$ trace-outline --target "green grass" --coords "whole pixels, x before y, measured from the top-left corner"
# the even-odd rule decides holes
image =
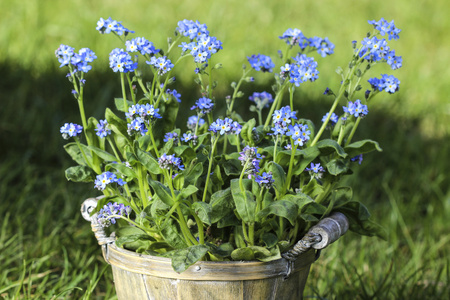
[[[119,46],[115,38],[99,35],[93,28],[98,18],[112,16],[151,40],[157,45],[163,45],[181,18],[197,19],[207,24],[212,33],[224,42],[224,49],[216,58],[226,67],[216,75],[225,81],[217,89],[218,98],[230,93],[229,83],[237,77],[246,55],[259,52],[274,55],[281,45],[277,38],[287,27],[299,27],[307,35],[328,36],[336,45],[336,55],[320,60],[320,81],[306,85],[296,94],[300,113],[318,123],[329,99],[321,94],[326,86],[334,87],[339,81],[333,70],[339,65],[344,66],[349,54],[348,41],[360,38],[368,28],[367,19],[392,18],[403,31],[401,39],[393,46],[404,59],[404,67],[394,73],[402,82],[398,95],[378,99],[369,115],[361,124],[360,137],[369,137],[380,142],[383,152],[367,155],[361,167],[348,182],[354,187],[355,198],[363,200],[373,213],[374,219],[385,226],[389,233],[388,241],[348,234],[322,252],[320,259],[313,265],[305,293],[307,297],[317,299],[441,299],[450,293],[450,235],[448,231],[448,217],[450,213],[450,181],[448,176],[450,147],[449,104],[448,100],[450,75],[447,66],[449,41],[446,37],[448,3],[442,0],[412,4],[403,0],[389,6],[372,1],[349,1],[345,4],[334,1],[225,1],[219,2],[181,1],[150,2],[144,1],[30,1],[19,2],[0,0],[2,9],[0,43],[8,46],[0,48],[0,73],[5,74],[0,83],[0,210],[0,299],[106,299],[115,298],[111,270],[104,261],[88,223],[81,218],[79,207],[84,199],[97,194],[91,185],[67,183],[62,172],[72,163],[62,149],[63,143],[58,130],[62,123],[78,119],[76,105],[70,95],[71,88],[52,53],[62,42],[78,48],[86,46],[93,48],[100,57],[93,72],[88,74],[86,110],[95,117],[102,117],[102,109],[121,93],[117,88],[118,78],[107,69],[107,55],[112,48]],[[177,75],[180,90],[191,84],[189,72]],[[190,99],[198,96],[198,92],[190,90],[182,94],[186,107]],[[259,76],[254,90],[264,90],[267,76]],[[245,93],[252,92],[252,86],[245,85]],[[380,72],[391,72],[382,68]]]

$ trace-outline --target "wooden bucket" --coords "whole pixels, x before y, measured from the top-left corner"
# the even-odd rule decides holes
[[[315,259],[315,251],[311,250],[301,255],[292,265],[284,258],[269,262],[198,262],[181,273],[175,272],[172,268],[170,259],[166,258],[140,254],[120,248],[113,243],[103,247],[103,254],[106,260],[112,267],[116,292],[119,299],[158,299],[169,300],[173,299],[196,300],[230,299],[234,300],[255,299],[279,299],[286,300],[303,298],[303,292],[311,265]],[[285,278],[288,273],[289,277]]]
[[[98,198],[90,198],[85,200],[81,208],[82,216],[91,223],[92,229],[102,249],[104,258],[112,267],[116,291],[119,300],[137,299],[170,300],[174,299],[189,300],[211,300],[218,299],[222,300],[273,299],[287,300],[292,299],[302,299],[310,267],[317,257],[314,249],[322,249],[335,241],[347,231],[349,226],[347,218],[342,213],[334,213],[311,228],[307,234],[290,250],[281,259],[269,262],[249,261],[212,262],[208,261],[201,261],[191,266],[184,272],[178,273],[173,270],[170,259],[154,256],[140,254],[117,247],[113,236],[107,236],[104,230],[97,221],[96,215],[89,215],[97,205]]]

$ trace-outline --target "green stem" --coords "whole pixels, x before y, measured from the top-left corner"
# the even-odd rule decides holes
[[[358,117],[355,124],[354,125],[350,134],[346,142],[346,146],[349,145],[354,135],[359,124],[361,120],[361,117]]]
[[[291,137],[291,155],[290,159],[288,172],[285,184],[283,188],[283,192],[281,193],[280,197],[284,196],[284,195],[287,191],[289,189],[293,171],[293,166],[295,158],[295,154],[297,147],[298,146],[294,144],[294,141]]]
[[[204,228],[203,223],[198,216],[194,213],[192,214],[197,224],[199,237],[199,244],[204,244],[205,239],[204,238]]]
[[[129,73],[126,73],[127,80],[129,87],[132,100],[134,105],[136,105],[136,96],[134,90],[133,92],[133,87],[132,82],[130,78]]]
[[[120,73],[121,83],[122,95],[123,99],[124,111],[127,112],[128,112],[128,105],[126,97],[126,91],[125,86],[124,73],[122,72]]]
[[[294,111],[293,101],[293,97],[295,89],[293,84],[291,84],[290,88],[289,86],[290,98],[290,105],[291,111]]]
[[[121,162],[122,161],[116,149],[116,148],[113,143],[110,137],[108,135],[107,140],[112,149],[114,153],[116,158],[117,158],[118,162]]]
[[[212,136],[213,142],[212,140],[212,145],[209,162],[207,175],[205,184],[204,191],[202,199],[202,202],[205,202],[208,189],[208,187],[210,179],[210,175],[212,167],[213,161],[214,152],[216,147],[217,142],[219,138],[217,137]]]
[[[159,158],[160,156],[159,152],[157,148],[156,142],[154,138],[152,130],[153,128],[154,127],[150,125],[148,129],[148,133],[150,136],[156,156]]]
[[[144,181],[146,177],[146,173],[143,168],[142,166],[138,166],[138,179],[140,194],[141,196],[142,206],[144,210],[147,207],[148,203],[147,195],[145,190]]]
[[[287,83],[290,81],[286,81],[281,87],[276,96],[273,103],[272,104],[268,115],[267,116],[266,121],[264,125],[264,127],[268,127],[270,123],[272,116],[273,113],[275,109],[278,105],[278,101],[279,102],[281,103],[283,92],[287,85]]]
[[[135,222],[130,219],[125,217],[121,215],[112,215],[108,216],[108,219],[111,218],[119,218],[124,220],[142,230],[148,234],[151,235],[159,232],[156,230],[152,230],[145,227],[141,226]]]

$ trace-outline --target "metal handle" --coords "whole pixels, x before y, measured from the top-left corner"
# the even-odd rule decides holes
[[[339,212],[335,212],[329,216],[323,219],[317,224],[311,228],[305,236],[299,241],[296,244],[291,250],[287,252],[282,255],[287,260],[293,261],[301,254],[307,251],[311,248],[317,249],[319,250],[324,248],[335,241],[340,237],[345,234],[349,227],[348,219],[345,215]]]

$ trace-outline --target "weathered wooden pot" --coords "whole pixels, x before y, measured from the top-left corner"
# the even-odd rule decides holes
[[[197,300],[230,299],[234,300],[255,299],[302,299],[311,264],[316,260],[316,251],[312,248],[321,249],[338,239],[348,228],[347,219],[341,214],[324,222],[319,223],[316,228],[317,233],[309,233],[309,237],[313,236],[316,242],[311,243],[311,239],[301,239],[294,248],[281,259],[269,262],[249,261],[212,262],[208,261],[198,262],[180,274],[173,270],[170,259],[154,256],[140,254],[117,247],[114,242],[114,237],[107,237],[102,228],[98,225],[94,216],[90,218],[89,214],[96,205],[97,199],[91,198],[83,202],[82,211],[83,217],[91,222],[92,228],[100,245],[105,259],[112,267],[116,291],[119,300],[124,299],[161,299],[165,300],[178,299],[186,300],[193,299]]]

